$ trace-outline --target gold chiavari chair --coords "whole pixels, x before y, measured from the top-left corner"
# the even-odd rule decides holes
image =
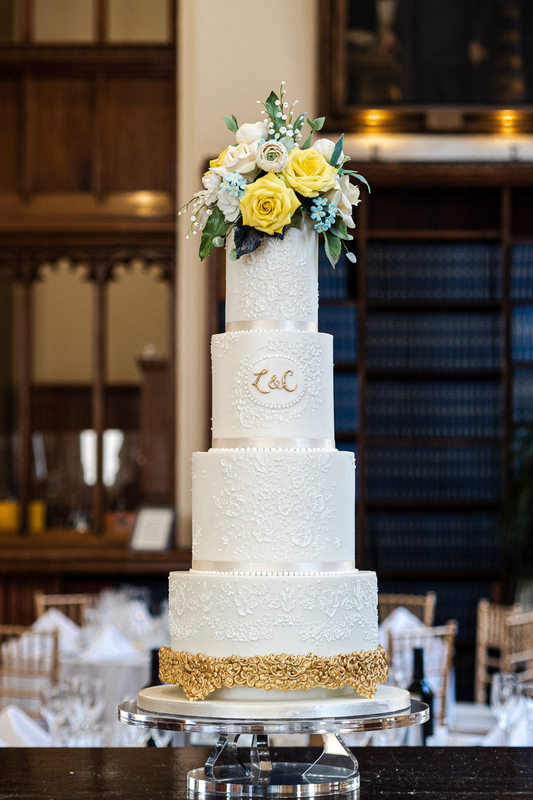
[[[509,615],[505,621],[505,633],[502,651],[501,663],[503,672],[515,672],[519,682],[533,682],[533,611]]]
[[[488,701],[488,693],[493,673],[499,671],[505,671],[502,662],[502,656],[507,635],[506,630],[507,621],[521,612],[521,606],[517,604],[507,606],[491,603],[486,599],[481,599],[478,604],[477,617],[476,648],[475,686],[474,694],[475,702],[483,704]]]
[[[424,595],[394,594],[378,594],[378,604],[379,618],[380,624],[394,610],[399,607],[404,607],[416,616],[428,627],[432,626],[434,621],[436,602],[436,593],[431,591]]]
[[[415,648],[420,647],[424,649],[424,675],[434,692],[434,718],[439,724],[443,724],[446,716],[446,705],[448,680],[453,664],[455,641],[458,626],[456,621],[448,621],[445,625],[405,631],[394,633],[389,631],[389,644],[388,651],[389,663],[393,671],[396,664],[400,663],[403,670],[412,668],[412,653]]]
[[[57,683],[59,679],[59,651],[57,630],[43,632],[35,631],[30,627],[7,625],[0,625],[0,709],[10,704],[17,705],[32,717],[39,717],[39,697],[41,689],[45,686]]]
[[[34,604],[36,617],[38,618],[51,608],[57,609],[78,625],[83,626],[86,624],[86,613],[88,608],[96,604],[97,595],[91,594],[46,594],[40,591],[34,592]]]

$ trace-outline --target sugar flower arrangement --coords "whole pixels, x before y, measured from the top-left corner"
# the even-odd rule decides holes
[[[324,237],[326,255],[334,267],[344,245],[348,260],[355,261],[355,256],[347,249],[346,242],[354,238],[347,231],[355,226],[352,216],[352,206],[359,203],[359,188],[350,183],[350,175],[366,183],[359,173],[343,168],[349,157],[342,152],[343,135],[336,143],[324,137],[313,142],[313,134],[321,129],[325,121],[323,117],[312,120],[307,118],[307,112],[296,114],[297,99],[290,107],[286,99],[283,81],[278,95],[272,91],[263,106],[261,121],[239,125],[235,116],[222,117],[228,129],[235,134],[235,144],[231,144],[215,159],[210,161],[208,170],[202,178],[203,187],[179,213],[188,210],[192,217],[188,235],[201,233],[199,253],[201,260],[210,255],[214,247],[224,247],[228,234],[233,230],[235,247],[230,251],[230,258],[234,260],[255,250],[266,236],[282,238],[290,227],[300,227],[304,213],[313,221],[315,230]],[[301,144],[303,126],[307,122],[312,131]]]

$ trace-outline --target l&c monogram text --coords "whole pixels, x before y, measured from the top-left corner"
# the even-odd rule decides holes
[[[291,388],[287,384],[287,379],[294,375],[293,370],[286,370],[280,381],[274,373],[267,383],[268,389],[262,388],[259,384],[262,378],[268,375],[268,369],[264,369],[259,372],[254,374],[256,379],[252,384],[263,394],[270,394],[272,390],[284,390],[290,393],[295,391],[298,387],[298,384]]]

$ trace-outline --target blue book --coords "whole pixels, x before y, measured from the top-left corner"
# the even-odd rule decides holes
[[[470,299],[474,300],[500,299],[502,291],[502,262],[500,245],[490,243],[457,243],[369,242],[367,249],[367,290],[369,299],[377,300]]]
[[[515,361],[524,361],[528,362],[533,360],[533,306],[531,307],[524,307],[514,308],[512,312],[512,359]]]
[[[344,299],[348,298],[349,291],[348,282],[348,267],[354,267],[347,259],[343,250],[335,268],[333,268],[326,256],[323,243],[320,241],[318,255],[318,273],[319,297],[323,299]]]

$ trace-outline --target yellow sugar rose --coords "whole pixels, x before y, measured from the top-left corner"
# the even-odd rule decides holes
[[[269,172],[265,176],[246,186],[246,190],[240,201],[240,205],[244,225],[250,226],[270,235],[282,231],[283,227],[290,223],[292,215],[301,204],[291,188],[273,172]]]
[[[210,160],[209,164],[210,168],[216,168],[224,165],[224,160],[226,155],[228,151],[228,147],[226,147],[224,151],[222,151],[218,157],[218,158]]]
[[[319,193],[328,191],[334,187],[338,170],[330,165],[324,156],[312,147],[302,150],[294,146],[289,153],[288,162],[285,168],[280,174],[292,189],[307,197],[316,197]]]

